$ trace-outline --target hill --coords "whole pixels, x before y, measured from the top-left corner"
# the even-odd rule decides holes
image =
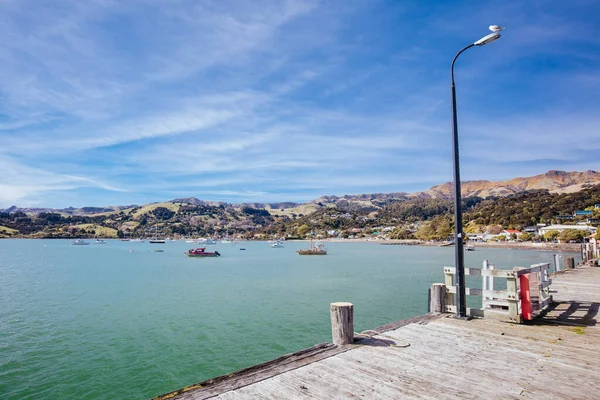
[[[274,237],[303,235],[307,232],[365,232],[382,228],[400,230],[399,237],[406,237],[425,223],[434,226],[439,235],[447,234],[452,222],[452,184],[448,183],[432,187],[427,191],[408,194],[404,192],[326,196],[304,203],[291,202],[230,204],[222,202],[203,201],[194,197],[179,198],[164,202],[141,205],[53,209],[12,207],[0,213],[0,237],[91,237],[99,235],[106,237],[144,237],[157,234],[165,236],[224,236],[253,237],[263,235]],[[600,217],[594,205],[600,203],[600,174],[594,171],[578,172],[550,171],[545,174],[524,178],[517,178],[502,182],[472,181],[463,183],[464,221],[472,226],[496,224],[518,228],[529,224],[559,222],[574,211],[586,208],[594,210],[594,218]]]
[[[461,182],[461,193],[463,197],[501,197],[510,195],[525,191],[538,190],[540,189],[547,190],[551,193],[571,193],[576,192],[590,185],[600,184],[600,173],[590,170],[583,172],[573,172],[557,171],[551,170],[546,173],[530,177],[520,177],[505,181],[494,182],[485,180],[477,181],[469,181]],[[443,184],[435,186],[424,192],[416,193],[413,196],[436,198],[451,198],[453,195],[453,185],[450,181]]]

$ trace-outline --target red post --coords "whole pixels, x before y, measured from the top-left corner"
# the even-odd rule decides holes
[[[531,320],[532,318],[531,306],[530,287],[530,274],[524,274],[520,276],[520,282],[521,304],[522,318],[525,320]]]

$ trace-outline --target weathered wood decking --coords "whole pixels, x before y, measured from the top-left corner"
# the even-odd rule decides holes
[[[179,399],[296,399],[300,398],[329,399],[474,398],[511,399],[535,398],[542,399],[596,399],[600,397],[600,328],[595,324],[600,303],[600,268],[583,267],[553,277],[552,294],[556,303],[546,314],[531,323],[519,325],[484,319],[466,321],[458,320],[447,314],[425,316],[402,321],[379,328],[384,334],[372,339],[360,339],[355,344],[340,347],[324,344],[257,366],[182,389],[159,397]]]

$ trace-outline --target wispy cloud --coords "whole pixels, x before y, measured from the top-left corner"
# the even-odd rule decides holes
[[[509,26],[500,42],[468,51],[456,65],[463,172],[464,179],[497,179],[544,172],[548,169],[598,169],[594,160],[580,155],[595,147],[600,42],[593,33],[596,23],[592,16],[598,10],[594,2],[566,5],[561,2],[468,5],[425,4],[421,2],[361,1],[346,4],[303,0],[267,1],[259,5],[242,0],[212,1],[118,1],[108,0],[43,2],[29,1],[0,2],[0,142],[0,205],[100,205],[162,200],[174,197],[193,196],[226,201],[305,200],[325,194],[422,190],[451,178],[450,117],[448,70],[451,57],[463,46],[485,34],[490,22]]]

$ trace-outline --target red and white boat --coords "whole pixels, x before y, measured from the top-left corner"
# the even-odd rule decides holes
[[[218,251],[210,252],[205,252],[206,248],[198,248],[194,249],[190,249],[184,253],[190,257],[217,257],[221,255]]]

